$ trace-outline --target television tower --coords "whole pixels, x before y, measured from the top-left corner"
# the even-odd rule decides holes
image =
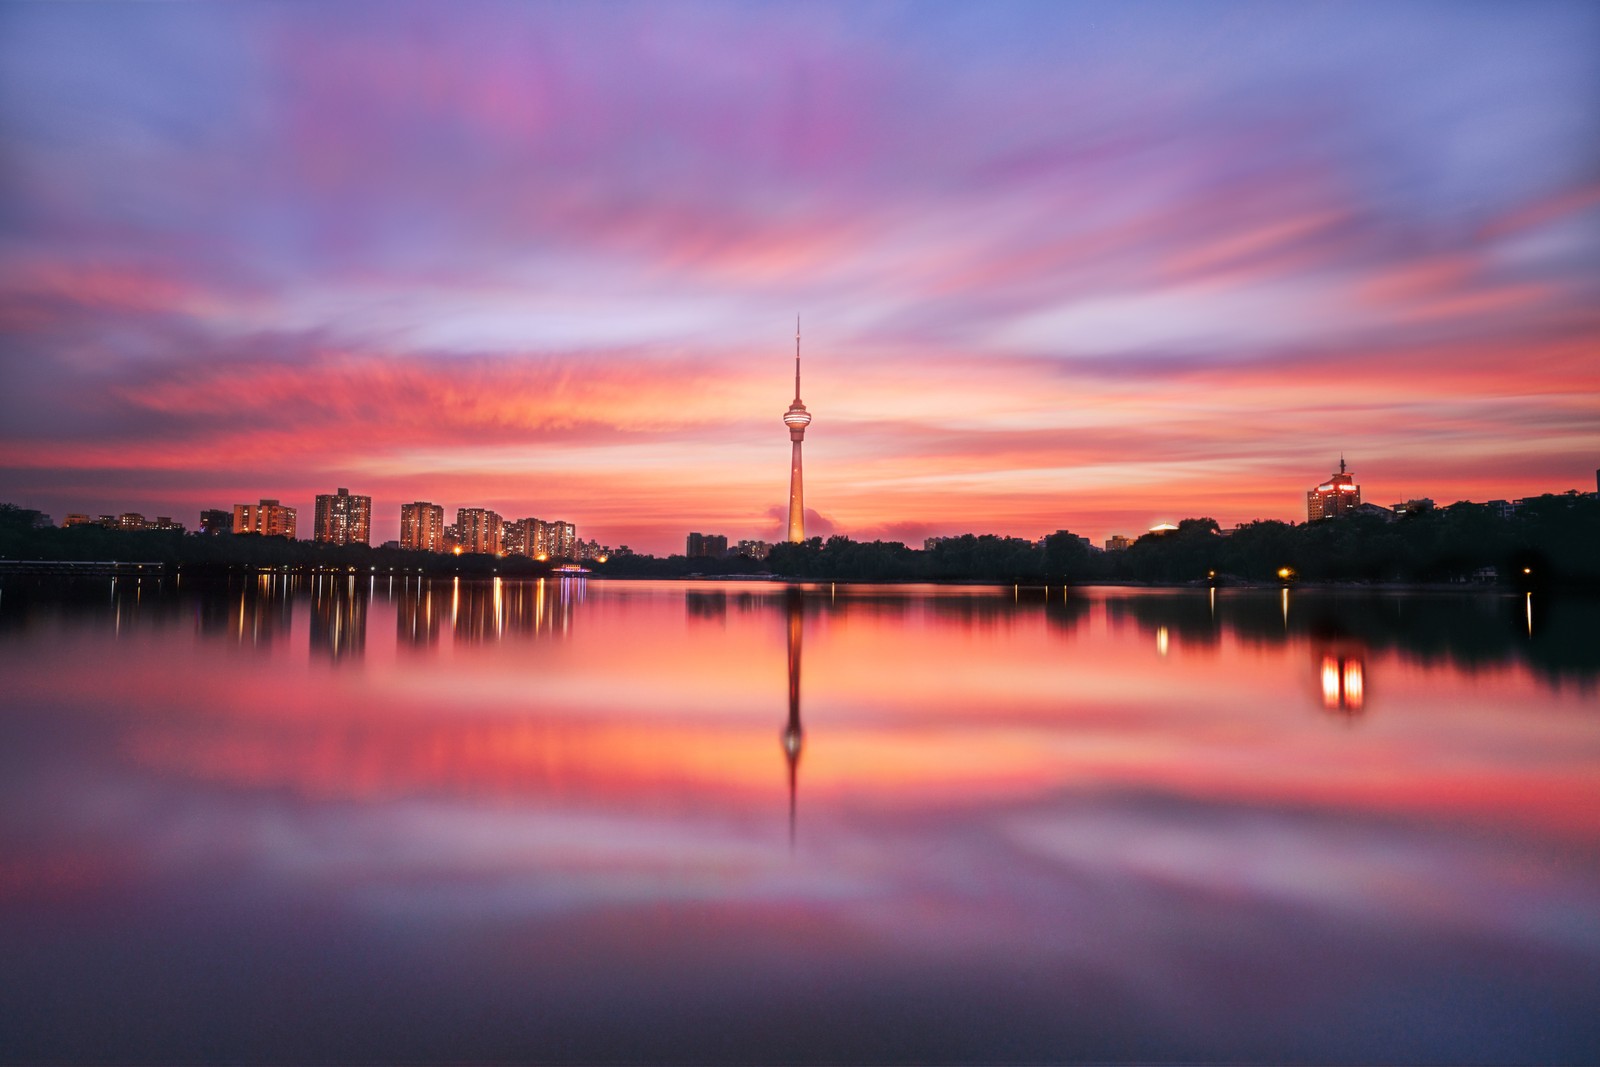
[[[802,443],[805,430],[812,419],[800,397],[800,323],[797,315],[796,336],[795,396],[790,406],[783,416],[783,422],[789,429],[792,446],[791,472],[787,540],[791,542],[805,541],[802,469]]]

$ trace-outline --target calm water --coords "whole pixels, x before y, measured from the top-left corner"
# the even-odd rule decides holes
[[[518,583],[261,578],[205,589],[150,582],[0,580],[0,1056],[17,1061],[1058,1061],[1069,1060],[1594,1061],[1600,1057],[1600,619],[1594,605],[1515,596],[816,586],[568,582]]]

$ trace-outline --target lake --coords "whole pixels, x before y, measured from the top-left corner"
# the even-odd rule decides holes
[[[261,574],[226,581],[0,578],[0,1056],[11,1062],[1037,1062],[1086,1061],[1593,1062],[1600,1057],[1600,608],[1538,593],[805,585],[757,582],[458,581],[348,574],[307,577]]]

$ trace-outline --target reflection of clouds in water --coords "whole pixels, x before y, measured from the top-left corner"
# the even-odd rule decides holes
[[[1235,906],[1274,903],[1320,913],[1317,921],[1373,923],[1417,932],[1431,928],[1547,943],[1551,946],[1600,950],[1600,924],[1585,910],[1597,890],[1591,873],[1563,870],[1563,859],[1555,850],[1533,843],[1513,847],[1475,831],[1400,824],[1391,818],[1356,819],[1349,816],[1175,803],[1147,797],[1108,808],[1020,816],[1005,823],[1004,836],[1028,854],[1057,865],[1073,878],[1131,885],[1143,884],[1203,895]]]

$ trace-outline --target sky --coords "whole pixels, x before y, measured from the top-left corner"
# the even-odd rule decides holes
[[[399,505],[414,500],[576,523],[581,537],[658,553],[681,551],[689,530],[777,540],[786,508],[795,318],[803,324],[807,533],[904,540],[961,532],[1106,537],[1188,517],[1305,520],[1305,493],[1346,458],[1368,501],[1496,499],[1595,487],[1600,433],[1600,4],[1522,3],[363,3],[335,3],[0,3],[0,498],[52,514],[139,511],[197,525],[199,510],[277,497],[309,518],[315,495],[342,487],[374,497],[374,542],[397,537]]]

